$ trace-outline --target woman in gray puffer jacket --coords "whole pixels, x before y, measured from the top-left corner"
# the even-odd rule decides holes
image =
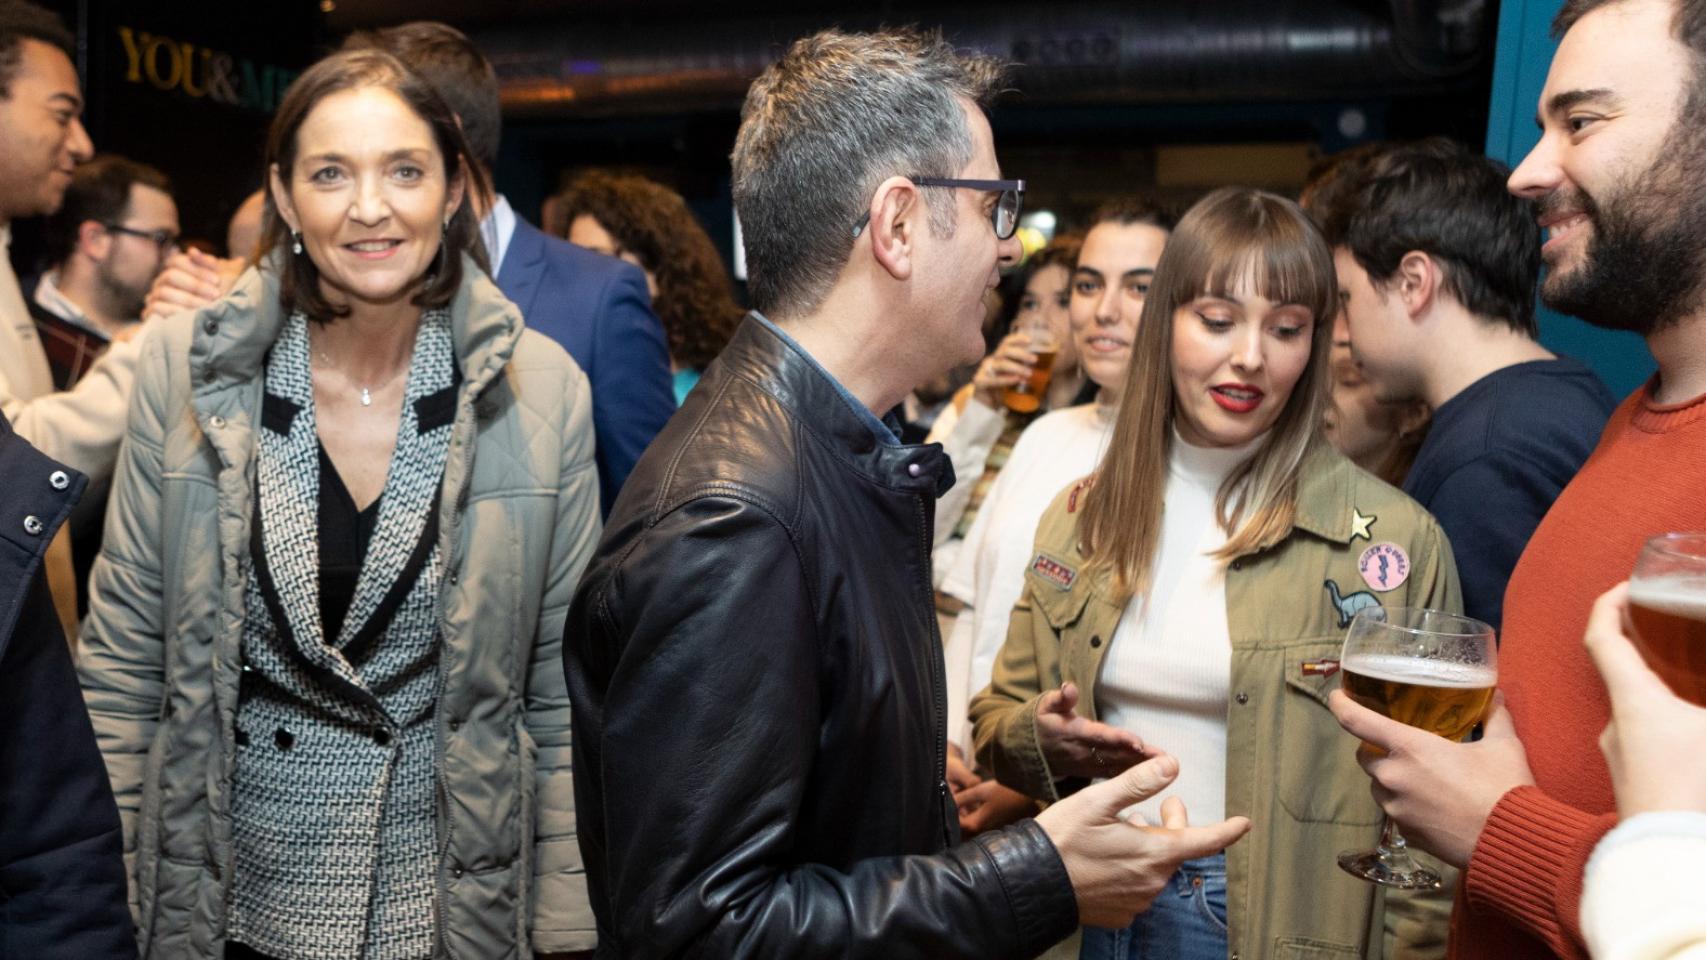
[[[486,190],[454,116],[433,91],[385,53],[353,50],[320,61],[287,90],[269,137],[268,255],[220,302],[164,322],[146,339],[83,638],[82,684],[122,814],[141,952],[155,958],[265,957],[322,960],[517,957],[590,948],[595,941],[574,834],[568,704],[558,655],[565,608],[600,528],[587,380],[560,348],[530,331],[481,270],[471,195]]]

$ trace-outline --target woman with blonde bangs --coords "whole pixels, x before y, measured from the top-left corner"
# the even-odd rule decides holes
[[[1245,814],[1255,823],[1250,836],[1222,855],[1189,862],[1128,930],[1085,930],[1084,958],[1201,957],[1443,955],[1449,891],[1398,895],[1335,869],[1336,853],[1374,843],[1382,820],[1349,743],[1325,707],[1346,625],[1358,610],[1377,605],[1461,609],[1460,589],[1448,542],[1425,510],[1333,451],[1320,427],[1330,391],[1328,358],[1337,287],[1331,253],[1317,230],[1289,200],[1257,190],[1226,188],[1205,197],[1182,218],[1164,250],[1144,308],[1108,452],[1095,473],[1061,492],[1045,513],[992,682],[970,705],[978,760],[1003,783],[1048,803],[1158,753],[1177,757],[1180,773],[1168,792],[1133,807],[1132,819],[1159,825]]]

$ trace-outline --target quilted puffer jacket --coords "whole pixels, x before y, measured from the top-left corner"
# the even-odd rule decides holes
[[[575,834],[568,703],[558,653],[569,596],[600,534],[593,428],[587,379],[558,345],[523,328],[519,312],[470,260],[450,310],[461,381],[442,487],[438,546],[448,569],[438,601],[442,642],[435,728],[438,774],[437,957],[507,958],[590,948],[596,941]],[[142,956],[215,960],[223,954],[232,866],[231,780],[244,596],[242,556],[250,547],[264,360],[285,319],[272,270],[250,270],[226,298],[198,312],[174,317],[147,335],[82,637],[81,680],[120,809]]]

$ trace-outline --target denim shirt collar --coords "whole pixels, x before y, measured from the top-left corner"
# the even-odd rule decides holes
[[[814,370],[820,374],[832,385],[839,396],[868,426],[879,443],[898,447],[900,441],[894,430],[882,420],[877,417],[857,399],[804,348],[788,334],[757,310],[753,310],[750,315],[762,324],[808,362]]]

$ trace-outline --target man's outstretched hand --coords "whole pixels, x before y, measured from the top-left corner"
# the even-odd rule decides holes
[[[1086,788],[1044,810],[1036,819],[1055,845],[1065,865],[1078,901],[1081,924],[1114,929],[1126,928],[1137,914],[1144,912],[1184,861],[1220,852],[1248,832],[1251,822],[1242,816],[1205,826],[1189,826],[1184,804],[1176,797],[1167,798],[1162,807],[1162,827],[1139,825],[1119,818],[1122,810],[1161,791],[1175,779],[1180,767],[1174,758],[1162,753],[1110,779]]]

